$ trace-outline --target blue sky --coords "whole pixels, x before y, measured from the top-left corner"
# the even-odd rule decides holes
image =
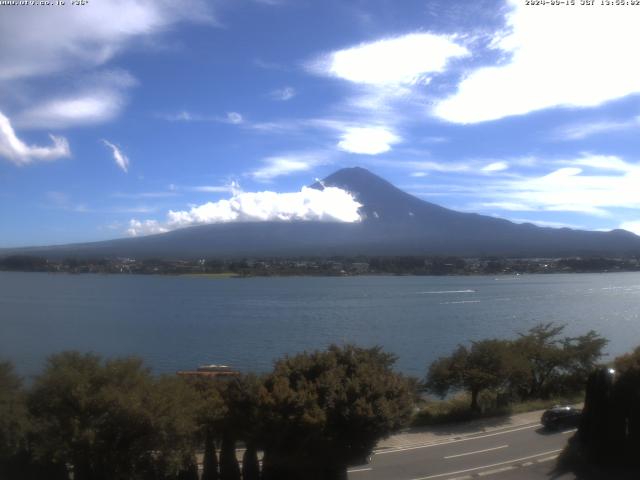
[[[268,219],[301,219],[357,221],[357,202],[342,191],[311,192],[304,187],[342,167],[364,166],[418,197],[451,208],[545,225],[602,230],[625,228],[640,234],[640,135],[640,66],[633,47],[640,42],[640,5],[527,6],[524,0],[487,1],[293,0],[103,0],[75,6],[68,0],[65,5],[0,5],[0,246],[35,245],[95,240],[160,232],[200,223]]]

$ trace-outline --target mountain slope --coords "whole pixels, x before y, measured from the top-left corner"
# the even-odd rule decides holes
[[[542,257],[588,255],[610,256],[640,254],[640,237],[625,231],[597,232],[539,227],[529,224],[515,224],[503,219],[454,211],[419,199],[397,188],[381,178],[362,168],[346,168],[338,171],[311,187],[320,189],[331,185],[350,191],[362,205],[360,211],[363,221],[356,223],[322,222],[248,222],[204,225],[176,230],[164,234],[91,243],[24,249],[19,252],[54,258],[73,256],[77,257],[190,258],[212,257],[334,255],[410,255],[414,254],[474,256],[491,255],[522,257]],[[4,250],[1,254],[18,253]]]

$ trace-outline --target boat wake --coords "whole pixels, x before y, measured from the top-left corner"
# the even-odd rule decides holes
[[[450,290],[434,291],[430,291],[416,292],[419,294],[446,294],[467,293],[474,293],[478,291],[474,289],[466,289],[464,290]]]
[[[439,304],[443,305],[460,304],[475,303],[479,303],[482,301],[478,300],[467,300],[463,301],[456,301],[442,302]]]

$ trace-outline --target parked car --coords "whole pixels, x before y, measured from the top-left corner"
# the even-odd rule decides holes
[[[548,429],[573,428],[577,427],[579,424],[582,412],[581,410],[570,406],[554,406],[554,407],[544,412],[541,419],[541,422],[544,427]]]

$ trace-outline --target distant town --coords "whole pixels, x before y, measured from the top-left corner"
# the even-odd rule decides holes
[[[106,259],[71,259],[53,260],[31,256],[20,255],[0,258],[0,271],[8,271],[119,274],[204,275],[238,277],[263,276],[344,276],[367,275],[481,275],[551,273],[613,272],[640,271],[640,257],[618,258],[592,257],[544,258],[500,258],[496,257],[476,258],[412,256],[305,258],[264,258],[172,260],[124,258]]]

